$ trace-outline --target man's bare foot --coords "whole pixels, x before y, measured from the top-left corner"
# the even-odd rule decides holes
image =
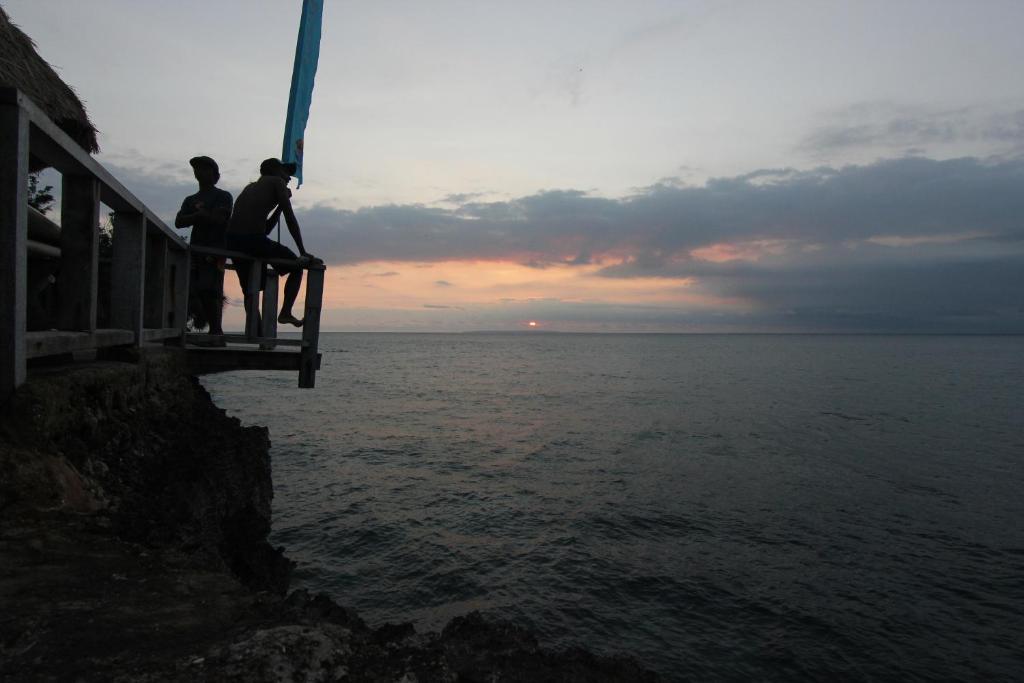
[[[285,314],[283,313],[279,315],[278,322],[284,324],[290,324],[296,327],[302,327],[304,323],[304,320],[298,319],[290,314]]]

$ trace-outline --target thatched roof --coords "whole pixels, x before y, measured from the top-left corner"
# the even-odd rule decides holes
[[[63,82],[53,69],[36,51],[33,41],[16,26],[11,23],[5,11],[0,6],[0,85],[16,87],[30,98],[62,129],[85,149],[91,153],[98,152],[96,129],[90,121],[83,105],[70,86]]]

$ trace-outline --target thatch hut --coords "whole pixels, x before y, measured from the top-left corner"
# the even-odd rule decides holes
[[[46,61],[36,52],[35,45],[29,37],[10,21],[4,9],[0,6],[0,85],[16,87],[30,98],[64,131],[90,153],[98,152],[97,131],[89,119],[84,106],[71,87],[66,84]]]

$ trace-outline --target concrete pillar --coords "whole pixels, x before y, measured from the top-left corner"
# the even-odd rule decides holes
[[[26,112],[17,105],[1,105],[0,110],[0,401],[5,400],[26,378],[26,349],[25,345],[27,294],[27,256],[29,121]]]
[[[130,330],[134,333],[136,346],[141,344],[143,339],[143,318],[146,254],[146,230],[145,219],[142,214],[116,212],[113,216],[113,259],[111,276],[112,284],[111,323],[113,328]]]
[[[170,251],[170,261],[172,270],[173,286],[170,292],[169,311],[169,326],[179,328],[184,332],[187,319],[188,303],[190,280],[190,259],[191,255],[189,250],[175,250]]]
[[[154,232],[150,234],[147,230],[146,260],[144,294],[144,306],[143,321],[144,327],[149,328],[161,329],[167,326],[166,306],[167,300],[167,292],[170,287],[170,283],[168,275],[168,243],[162,233]]]
[[[96,328],[98,278],[100,186],[96,180],[89,176],[64,175],[62,184],[60,245],[61,249],[60,269],[57,283],[58,301],[58,327],[63,330],[95,332]]]

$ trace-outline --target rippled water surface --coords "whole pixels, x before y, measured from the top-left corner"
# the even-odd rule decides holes
[[[276,496],[273,540],[298,561],[297,583],[354,606],[371,624],[412,619],[420,629],[439,629],[450,617],[476,609],[528,625],[550,646],[580,644],[601,652],[630,652],[670,679],[747,678],[790,680],[841,677],[1014,679],[1024,674],[1024,338],[928,337],[480,334],[476,335],[324,334],[317,390],[297,390],[293,373],[237,372],[203,379],[217,403],[247,423],[265,424],[271,431]]]

